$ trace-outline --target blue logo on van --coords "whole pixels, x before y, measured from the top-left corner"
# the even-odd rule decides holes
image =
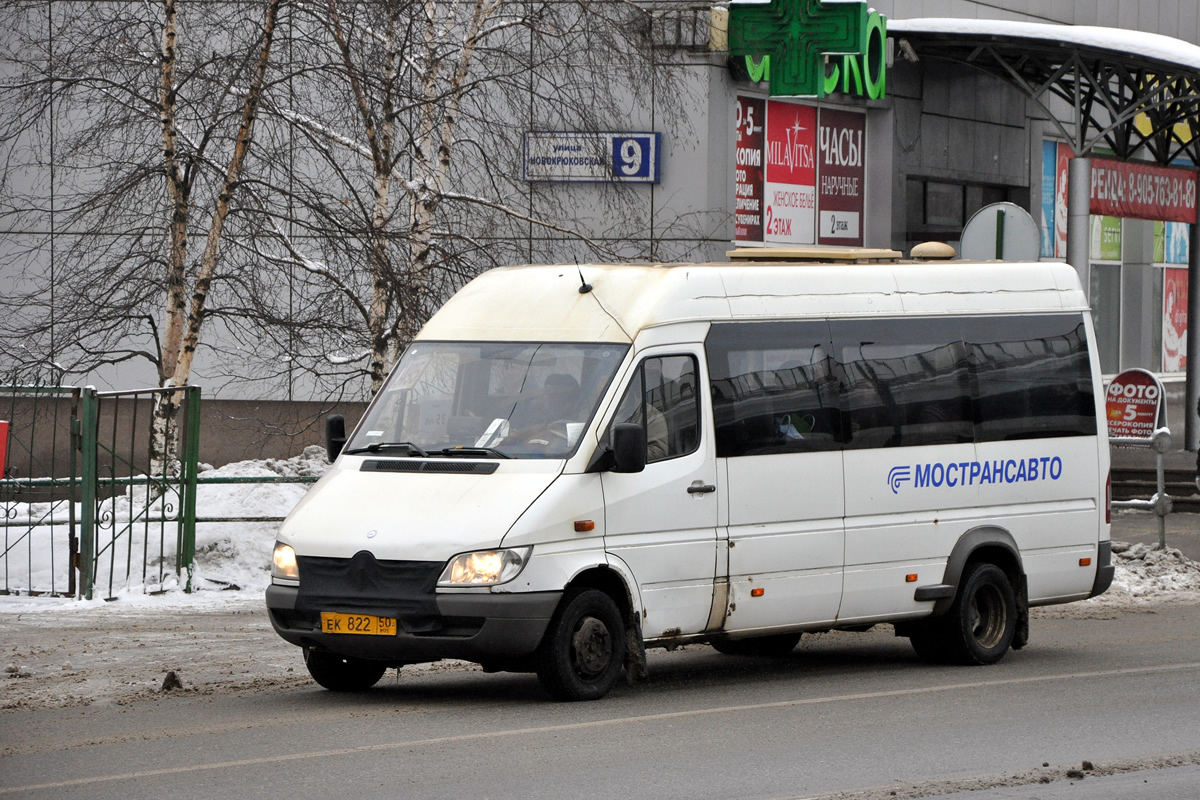
[[[1031,457],[1027,459],[1017,459],[920,464],[894,466],[888,473],[887,482],[893,494],[897,494],[904,485],[911,482],[913,489],[946,487],[950,488],[988,484],[1033,482],[1047,480],[1057,481],[1063,474],[1063,463],[1061,457]]]

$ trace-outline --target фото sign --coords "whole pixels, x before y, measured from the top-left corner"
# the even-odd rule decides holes
[[[734,0],[729,7],[728,43],[731,57],[744,57],[745,68],[752,81],[768,80],[770,96],[800,96],[819,97],[838,91],[879,99],[885,94],[887,19],[863,2],[821,2],[817,0]],[[827,73],[827,55],[831,68]]]
[[[8,442],[9,422],[5,421],[0,421],[0,480],[5,476],[7,449]]]
[[[734,209],[736,243],[862,246],[864,242],[865,214],[866,114],[754,97],[736,97],[735,174]]]
[[[1109,436],[1146,439],[1150,441],[1158,425],[1164,391],[1158,377],[1142,369],[1131,369],[1118,374],[1109,386],[1106,395],[1106,417]]]
[[[571,132],[529,131],[524,135],[522,178],[527,181],[576,182],[625,182],[656,183],[660,182],[660,156],[661,134],[652,132]]]

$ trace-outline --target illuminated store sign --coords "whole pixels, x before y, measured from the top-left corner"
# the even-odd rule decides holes
[[[865,2],[824,3],[819,0],[742,0],[730,3],[728,39],[731,57],[744,57],[746,71],[752,81],[768,81],[771,96],[798,96],[821,97],[836,91],[878,99],[884,97],[886,78],[886,18],[869,8]]]

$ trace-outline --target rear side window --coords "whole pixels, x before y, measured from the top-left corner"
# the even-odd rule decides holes
[[[713,324],[705,344],[710,371],[715,423],[717,453],[719,457],[839,449],[842,425],[828,324],[823,320],[810,321]]]
[[[956,317],[725,323],[713,324],[705,344],[711,379],[717,454],[721,457],[837,449],[862,449],[1095,435],[1097,423],[1086,334],[1080,314],[991,317]]]
[[[837,320],[830,323],[837,362],[837,372],[847,424],[846,449],[965,443],[975,441],[968,354],[962,338],[962,320],[954,318],[898,318],[867,320]]]
[[[977,441],[984,442],[1021,439],[1095,435],[1097,428],[1091,370],[1083,321],[1079,315],[1048,315],[1013,318],[980,318],[971,320],[966,334],[978,405]]]

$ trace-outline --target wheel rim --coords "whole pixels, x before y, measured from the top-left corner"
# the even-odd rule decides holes
[[[581,620],[572,638],[572,660],[576,674],[583,679],[592,679],[604,673],[611,663],[613,648],[611,633],[606,625],[595,617],[587,616]]]
[[[973,638],[981,647],[990,649],[1001,643],[1007,623],[1004,600],[998,588],[992,585],[985,585],[978,588],[971,598],[970,611],[970,626]]]

